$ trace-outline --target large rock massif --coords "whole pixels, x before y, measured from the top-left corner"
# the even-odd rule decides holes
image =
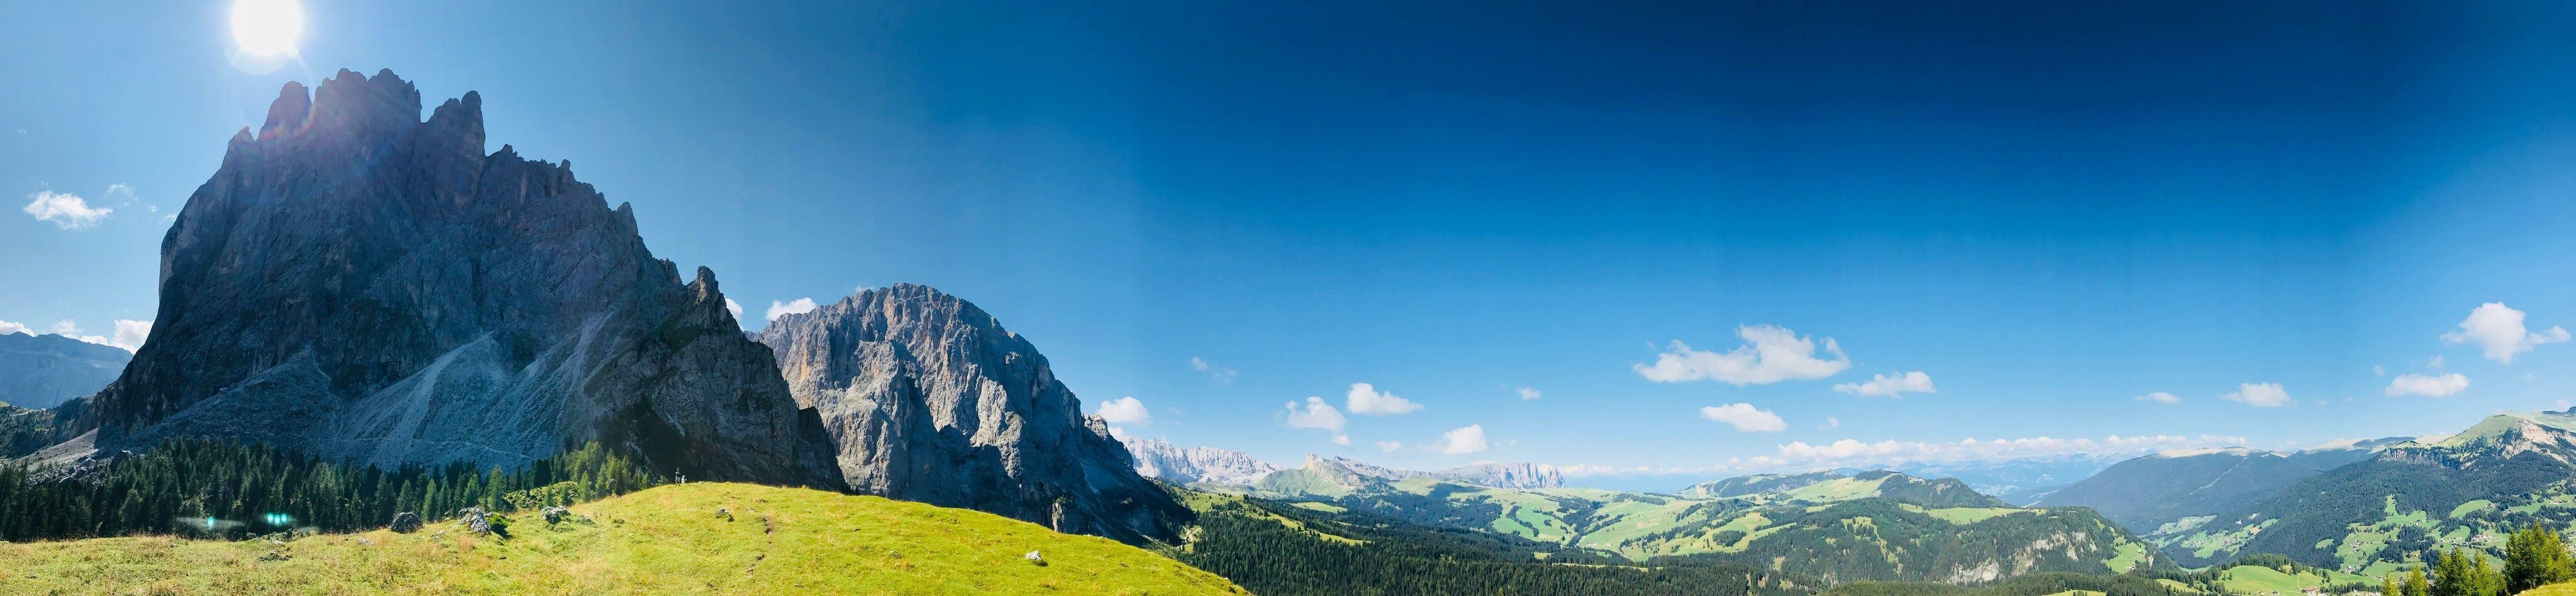
[[[90,343],[55,334],[35,335],[19,333],[0,333],[0,403],[26,408],[51,408],[68,400],[93,394],[114,381],[132,355],[120,348]]]
[[[36,455],[54,462],[143,447],[169,437],[216,436],[258,441],[375,465],[470,463],[487,466],[526,464],[578,441],[599,440],[691,477],[840,487],[829,445],[814,411],[799,408],[764,347],[747,339],[727,309],[712,272],[700,267],[692,280],[646,250],[629,206],[610,207],[598,191],[574,178],[569,164],[526,160],[509,147],[486,154],[480,97],[472,92],[439,105],[424,123],[416,87],[387,71],[368,77],[344,70],[314,90],[288,83],[259,128],[235,134],[215,175],[192,195],[163,240],[157,326],[131,363],[69,426],[78,437]]]
[[[1135,472],[1134,461],[1100,418],[1084,416],[1073,393],[1055,378],[1046,359],[1029,343],[974,305],[922,285],[868,290],[807,313],[786,315],[770,323],[756,337],[775,351],[778,366],[799,403],[819,410],[826,430],[839,447],[838,469],[851,490],[901,499],[977,509],[1044,524],[1062,531],[1095,534],[1132,542],[1172,538],[1176,522],[1191,515],[1167,493]]]

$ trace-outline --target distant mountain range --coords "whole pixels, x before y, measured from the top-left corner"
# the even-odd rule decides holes
[[[58,334],[32,335],[21,333],[0,333],[0,404],[36,409],[51,408],[65,401],[94,394],[116,379],[133,355],[123,349],[85,342]]]
[[[2303,563],[2373,575],[2431,559],[2432,551],[2465,546],[2499,552],[2506,533],[2532,522],[2565,528],[2576,519],[2576,409],[2570,411],[2498,414],[2456,434],[2387,444],[2357,461],[2309,475],[2249,503],[2204,516],[2185,517],[2148,536],[2184,564],[2199,565],[2255,553],[2281,554]]]
[[[1140,474],[1176,484],[1233,493],[1257,487],[1284,468],[1254,458],[1241,452],[1206,446],[1183,449],[1159,439],[1139,439],[1125,442]],[[1308,482],[1323,476],[1329,484],[1356,486],[1371,481],[1398,481],[1410,478],[1428,478],[1502,488],[1562,488],[1565,479],[1560,469],[1553,465],[1525,463],[1479,463],[1436,471],[1419,471],[1384,467],[1355,460],[1309,455],[1294,480],[1281,480],[1292,484]]]
[[[1136,441],[1129,447],[1152,475],[1201,490],[1239,494],[1350,521],[1414,525],[1493,534],[1634,564],[1667,565],[1750,564],[1832,582],[1865,579],[1975,582],[2034,571],[2069,571],[2101,574],[2169,564],[2149,544],[2088,509],[2016,509],[1955,479],[1925,479],[1883,470],[1741,477],[1696,485],[1676,495],[1561,487],[1546,466],[1485,464],[1432,472],[1394,469],[1351,460],[1310,455],[1298,468],[1274,469],[1236,453],[1207,447],[1180,451],[1161,441]],[[1248,486],[1210,482],[1208,478],[1254,479]]]
[[[2331,447],[2292,452],[2274,452],[2239,447],[2165,451],[2117,463],[2088,478],[2054,491],[2032,504],[2045,507],[2089,506],[2136,532],[2147,533],[2189,517],[2215,515],[2263,499],[2304,478],[2368,457],[2380,447],[2407,439],[2393,438],[2348,443]]]

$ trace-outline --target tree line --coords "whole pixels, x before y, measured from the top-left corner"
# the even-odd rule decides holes
[[[383,527],[396,513],[413,512],[430,521],[446,518],[467,507],[509,511],[586,501],[634,491],[665,482],[634,459],[589,442],[516,470],[482,469],[463,463],[434,467],[407,466],[391,470],[322,458],[263,445],[225,440],[177,439],[139,454],[118,457],[103,467],[52,480],[29,466],[0,466],[0,540],[18,541],[144,534],[170,534],[234,539],[284,531],[344,532]]]
[[[2421,564],[2408,570],[2402,579],[2394,572],[2383,576],[2381,591],[2388,596],[2501,596],[2519,593],[2539,586],[2576,580],[2576,557],[2572,557],[2563,536],[2554,529],[2535,523],[2515,532],[2508,539],[2501,570],[2492,566],[2486,553],[2456,547],[2439,555],[2429,575]]]

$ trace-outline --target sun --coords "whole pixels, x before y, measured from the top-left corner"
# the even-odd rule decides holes
[[[258,57],[280,57],[294,54],[304,25],[303,8],[294,0],[237,0],[232,7],[230,15],[230,28],[237,47],[244,53]]]

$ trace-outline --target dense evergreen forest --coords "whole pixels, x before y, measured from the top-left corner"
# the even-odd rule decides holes
[[[1255,593],[1271,596],[1326,595],[1495,594],[1780,596],[1809,593],[1811,582],[1733,562],[1649,568],[1635,567],[1596,555],[1484,532],[1418,526],[1359,514],[1334,515],[1253,499],[1228,499],[1203,509],[1193,542],[1168,552],[1185,563],[1226,577]]]
[[[518,470],[479,470],[463,463],[432,469],[409,467],[393,470],[329,461],[265,446],[224,441],[172,440],[144,453],[117,458],[98,471],[83,472],[68,480],[45,480],[24,466],[0,468],[0,540],[60,539],[144,533],[236,538],[294,530],[337,532],[382,527],[398,512],[415,512],[427,521],[445,518],[468,506],[503,512],[573,503],[636,491],[662,482],[634,460],[613,453],[595,443],[571,449]]]

